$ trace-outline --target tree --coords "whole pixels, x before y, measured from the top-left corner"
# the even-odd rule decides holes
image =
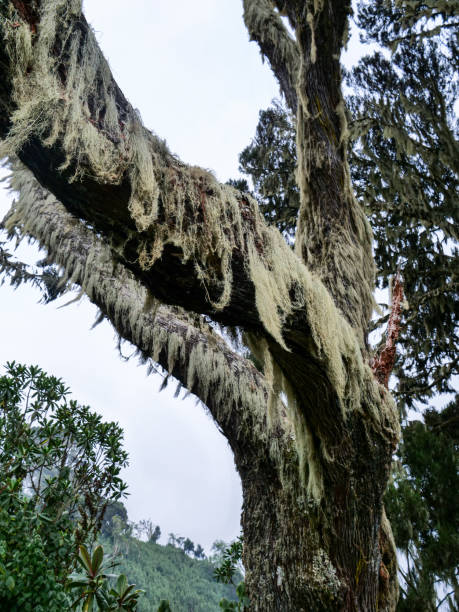
[[[296,161],[294,116],[278,101],[274,101],[273,107],[260,112],[255,137],[250,145],[244,149],[239,158],[240,170],[251,178],[255,193],[262,213],[267,221],[276,225],[278,229],[292,239],[294,238],[297,217],[300,204],[300,198],[298,186],[295,180],[295,169]],[[248,184],[238,187],[248,192]]]
[[[193,554],[195,549],[195,546],[193,542],[188,538],[186,538],[183,544],[183,548],[185,553],[189,554]]]
[[[174,533],[169,533],[168,538],[168,545],[175,547],[176,547],[177,539],[177,538]]]
[[[241,561],[243,549],[243,540],[240,536],[236,541],[224,549],[219,564],[214,571],[214,576],[217,581],[226,584],[233,584],[236,588],[236,593],[239,601],[231,602],[224,598],[220,601],[220,606],[223,610],[228,611],[234,610],[241,611],[245,610],[249,607],[250,603],[246,595],[245,584],[241,579],[242,575],[241,570]],[[236,586],[234,581],[235,579],[240,583]],[[220,552],[219,548],[215,547],[216,550]]]
[[[399,431],[398,415],[389,391],[376,380],[369,365],[367,335],[373,304],[374,268],[371,231],[362,208],[351,190],[347,154],[347,121],[341,89],[340,55],[351,1],[244,0],[244,19],[250,34],[270,64],[296,122],[297,180],[300,201],[294,251],[275,228],[266,224],[255,200],[232,186],[220,185],[209,172],[180,163],[157,137],[146,130],[116,84],[76,0],[3,0],[0,4],[0,134],[3,151],[14,163],[12,185],[20,195],[6,223],[10,232],[34,237],[47,251],[47,261],[63,267],[65,280],[79,285],[121,335],[200,398],[230,443],[242,481],[244,504],[242,520],[247,594],[254,610],[394,610],[397,598],[395,552],[382,500]],[[229,333],[216,333],[215,324],[234,332],[241,345],[249,348],[263,368],[263,373],[231,342]],[[295,36],[283,25],[286,18]]]
[[[137,608],[139,597],[145,592],[140,589],[134,590],[136,585],[129,584],[125,575],[114,575],[107,572],[115,565],[112,559],[104,559],[104,549],[99,544],[91,555],[86,546],[80,545],[77,560],[85,573],[72,575],[68,589],[77,590],[77,596],[70,609],[75,610],[81,608],[84,612],[96,610],[103,611],[119,611],[134,612]],[[116,585],[110,585],[109,579],[116,579]]]
[[[199,544],[197,544],[193,552],[195,558],[198,559],[205,559],[206,556],[203,547]]]
[[[114,501],[109,503],[108,503],[105,511],[101,527],[101,534],[104,536],[111,537],[113,536],[114,520],[113,522],[114,517],[118,517],[120,521],[126,525],[128,520],[128,515],[127,510],[123,503],[119,501]]]
[[[394,534],[397,545],[403,556],[400,570],[402,574],[400,602],[398,608],[402,612],[416,609],[436,612],[447,601],[450,610],[457,610],[459,599],[457,560],[459,553],[459,513],[457,505],[457,492],[459,488],[459,476],[457,470],[457,455],[459,443],[459,398],[457,397],[440,411],[430,409],[424,412],[424,422],[413,420],[404,427],[403,440],[398,451],[393,480],[386,494],[385,501],[389,516],[393,518]]]
[[[185,541],[185,537],[181,536],[178,536],[175,541],[176,544],[178,548],[183,548],[184,546]]]
[[[354,117],[351,130],[358,139],[351,160],[351,170],[356,190],[370,217],[375,235],[375,259],[379,270],[378,285],[385,289],[398,270],[402,271],[408,308],[399,339],[399,355],[394,368],[396,379],[394,393],[402,418],[402,441],[386,498],[388,514],[394,529],[395,540],[402,556],[400,610],[438,610],[447,600],[451,609],[457,609],[458,602],[456,565],[458,517],[447,491],[457,489],[457,473],[451,467],[457,460],[457,438],[453,403],[439,411],[424,410],[424,423],[406,420],[406,409],[428,404],[434,393],[452,392],[458,369],[457,325],[459,310],[459,289],[457,269],[458,214],[455,195],[458,189],[458,124],[454,106],[457,99],[457,37],[457,9],[426,3],[375,2],[360,4],[359,21],[367,40],[386,48],[386,54],[379,51],[362,59],[350,75],[349,83],[354,93],[349,105]]]
[[[135,529],[136,529],[138,533],[140,539],[144,534],[147,542],[151,541],[156,543],[161,535],[161,531],[159,526],[154,526],[150,518],[146,520],[142,519],[139,523],[135,525]]]
[[[457,34],[451,27],[455,21],[449,10],[432,18],[436,28],[427,34],[417,21],[425,21],[434,8],[423,2],[415,3],[419,10],[413,14],[411,5],[401,8],[397,2],[362,3],[358,19],[368,41],[396,50],[389,59],[380,51],[363,58],[350,76],[349,84],[354,92],[348,103],[354,118],[350,129],[357,140],[351,160],[351,169],[357,195],[369,214],[375,236],[375,260],[379,271],[378,286],[386,289],[397,270],[401,270],[409,309],[399,341],[400,353],[394,371],[398,381],[394,394],[402,412],[418,403],[426,403],[433,394],[454,391],[453,377],[459,372],[457,329],[459,310],[459,288],[457,263],[458,217],[456,195],[459,188],[458,173],[458,122],[454,108],[458,92],[457,79],[458,65],[451,58],[457,57]]]
[[[394,527],[395,540],[402,556],[402,593],[398,608],[436,610],[449,598],[451,607],[456,591],[457,515],[452,508],[445,514],[446,492],[458,490],[448,465],[455,462],[451,441],[455,439],[455,418],[446,418],[451,412],[451,405],[438,414],[445,415],[444,437],[441,448],[428,422],[436,412],[425,411],[425,424],[417,423],[416,428],[406,420],[406,408],[428,403],[433,394],[453,391],[458,368],[457,324],[459,309],[457,271],[457,118],[453,108],[457,97],[457,65],[450,59],[456,56],[456,33],[449,27],[455,24],[455,11],[434,15],[435,29],[419,28],[419,18],[427,27],[434,7],[423,3],[406,4],[383,2],[360,2],[359,22],[366,40],[395,50],[390,59],[379,50],[363,58],[346,78],[353,94],[349,99],[351,143],[349,160],[356,194],[370,217],[375,237],[375,258],[378,270],[377,285],[386,289],[398,271],[402,272],[408,312],[398,338],[399,355],[394,368],[394,392],[402,419],[403,441],[386,496],[388,515]],[[251,178],[261,210],[282,231],[291,236],[296,223],[288,218],[288,202],[295,202],[295,196],[288,196],[283,177],[293,176],[297,155],[292,147],[294,134],[291,114],[277,102],[273,108],[261,112],[255,138],[240,156],[240,170]],[[380,304],[386,311],[373,325],[375,329],[387,321],[387,304]],[[439,556],[431,554],[438,537]],[[431,523],[435,521],[439,533],[435,534]]]
[[[224,553],[231,545],[222,540],[216,540],[212,545],[211,551],[212,553],[209,558],[209,559],[214,566],[222,565],[224,558]]]
[[[157,543],[159,539],[161,536],[161,530],[159,526],[160,525],[156,525],[154,530],[153,531],[153,532],[149,538],[149,541],[155,543]]]
[[[65,610],[69,603],[64,589],[67,578],[75,563],[78,545],[93,540],[102,521],[107,501],[116,500],[124,493],[125,485],[118,475],[128,457],[122,447],[122,432],[116,423],[103,423],[100,416],[67,397],[69,392],[61,380],[46,374],[36,366],[26,367],[13,362],[6,365],[6,374],[0,378],[0,608],[7,610]]]

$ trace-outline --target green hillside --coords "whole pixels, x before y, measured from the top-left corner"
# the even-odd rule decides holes
[[[214,566],[208,560],[197,560],[190,557],[181,549],[170,545],[162,546],[152,542],[144,542],[130,536],[117,546],[119,564],[116,568],[116,573],[125,573],[130,583],[134,583],[147,592],[140,598],[138,612],[157,612],[160,601],[164,599],[169,601],[172,612],[214,612],[219,610],[219,601],[224,597],[231,600],[236,600],[235,590],[231,585],[217,584],[213,577]],[[104,537],[101,541],[107,554],[114,553],[114,546],[110,539]]]

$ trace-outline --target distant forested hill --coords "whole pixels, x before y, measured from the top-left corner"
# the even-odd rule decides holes
[[[172,612],[216,612],[219,608],[219,601],[224,597],[230,600],[237,600],[235,590],[231,585],[217,584],[213,577],[214,566],[207,560],[197,560],[190,557],[181,549],[170,545],[162,546],[152,542],[144,542],[132,537],[125,538],[115,546],[112,539],[103,537],[101,541],[107,554],[112,554],[118,548],[120,564],[116,568],[116,573],[125,573],[130,583],[134,583],[147,592],[140,598],[139,612],[156,612],[161,600],[169,600]]]

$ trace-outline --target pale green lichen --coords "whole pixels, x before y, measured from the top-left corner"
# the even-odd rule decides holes
[[[299,55],[297,46],[285,27],[279,15],[273,8],[271,0],[243,0],[244,14],[244,21],[248,31],[252,38],[258,42],[262,50],[267,47],[274,49],[270,58],[271,63],[280,63],[287,72],[292,84],[295,84],[299,63]]]
[[[308,497],[313,500],[320,501],[322,498],[324,490],[322,461],[315,443],[312,434],[297,402],[296,396],[290,384],[284,380],[288,400],[287,405],[289,416],[293,423],[295,434],[295,443],[298,456],[299,471],[300,481],[306,491]]]
[[[315,127],[310,123],[318,121],[326,127],[327,123],[316,101],[311,101],[306,97],[304,83],[306,73],[304,67],[300,72],[299,91],[303,92],[299,97],[299,107],[297,115],[297,182],[300,189],[300,205],[295,242],[295,251],[325,284],[357,333],[362,347],[364,346],[364,333],[374,307],[373,291],[375,271],[372,253],[372,231],[362,208],[356,200],[352,189],[346,151],[349,134],[343,98],[335,109],[340,129],[334,137],[334,127],[330,126],[328,143],[316,136]],[[323,212],[317,193],[313,199],[310,181],[313,171],[318,169],[336,167],[334,156],[341,159],[342,186],[343,216],[341,221],[332,225],[324,223]]]
[[[335,568],[331,562],[326,550],[319,548],[313,556],[311,576],[315,585],[319,588],[326,587],[331,594],[336,595],[341,587],[341,584]]]
[[[32,137],[39,137],[48,148],[58,144],[66,155],[60,170],[71,170],[70,180],[78,180],[81,175],[93,175],[99,182],[120,183],[127,173],[131,183],[130,210],[140,232],[146,230],[156,218],[159,191],[155,174],[158,145],[157,139],[144,128],[135,110],[130,106],[122,117],[117,106],[117,91],[108,65],[99,48],[92,30],[78,29],[72,26],[81,16],[81,0],[50,0],[42,3],[38,31],[33,37],[28,24],[23,23],[6,26],[5,43],[12,61],[13,100],[17,108],[12,115],[12,127],[7,137],[0,146],[0,157],[15,154]],[[57,45],[65,56],[65,78],[60,74],[62,57],[53,49]]]
[[[330,295],[323,285],[291,251],[280,235],[271,228],[264,227],[259,236],[265,246],[264,254],[258,253],[254,242],[250,243],[248,268],[254,284],[261,319],[270,335],[283,345],[282,329],[285,318],[296,309],[305,309],[316,351],[315,358],[322,363],[326,374],[337,393],[344,419],[349,411],[362,409],[363,403],[372,409],[371,416],[377,421],[391,422],[393,409],[387,399],[381,398],[378,387],[369,368],[363,361],[359,344],[353,329],[336,308]],[[277,424],[281,424],[284,431],[288,431],[292,422],[301,475],[310,496],[319,500],[323,492],[322,461],[327,458],[325,445],[318,447],[312,436],[291,386],[270,353],[266,339],[254,339],[253,346],[264,366],[268,396],[262,391],[254,389],[246,396],[250,383],[230,374],[224,358],[200,343],[188,353],[186,385],[189,389],[197,385],[201,399],[205,402],[212,387],[215,402],[223,404],[250,401],[262,421],[265,414],[267,427],[263,435],[270,441],[270,454],[277,460],[279,452],[278,442],[272,434]],[[9,220],[9,226],[20,226],[23,232],[33,235],[46,245],[55,260],[65,267],[67,279],[81,284],[90,298],[102,292],[102,280],[91,270],[113,268],[113,257],[108,245],[101,256],[100,245],[94,251],[89,249],[84,267],[79,262],[74,253],[61,245],[62,237],[58,230],[51,230],[46,218],[37,213],[34,182],[29,173],[16,171],[13,186],[22,194]],[[115,325],[124,326],[128,315],[134,343],[150,354],[156,360],[166,346],[168,357],[167,369],[172,372],[175,361],[183,359],[185,338],[168,334],[160,329],[152,333],[153,325],[145,325],[145,316],[152,314],[145,304],[152,300],[141,286],[131,278],[126,284],[131,299],[128,310],[124,293],[114,289],[106,282],[104,299],[112,311]],[[51,196],[46,196],[50,199],[49,208],[58,205]],[[287,419],[280,416],[282,411],[287,411]],[[288,399],[282,402],[282,391]]]

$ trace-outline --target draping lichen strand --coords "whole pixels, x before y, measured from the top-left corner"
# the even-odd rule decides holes
[[[79,1],[50,0],[44,3],[37,38],[32,44],[32,35],[27,24],[11,27],[7,39],[11,54],[19,58],[14,76],[15,100],[18,108],[13,117],[13,126],[2,150],[9,153],[18,149],[32,134],[43,139],[50,146],[58,141],[63,143],[65,154],[64,166],[72,169],[74,180],[83,172],[91,171],[101,181],[120,181],[125,172],[129,172],[133,188],[129,205],[139,230],[146,230],[155,217],[160,183],[165,222],[157,224],[154,240],[146,236],[139,253],[139,263],[145,270],[154,265],[166,243],[176,244],[182,251],[184,260],[192,258],[203,283],[216,279],[223,281],[221,295],[214,302],[214,308],[224,308],[230,299],[232,280],[231,262],[234,248],[248,252],[247,267],[255,286],[258,311],[266,330],[285,347],[282,335],[283,322],[293,309],[308,306],[308,282],[302,286],[309,273],[299,265],[280,236],[265,227],[253,199],[242,197],[236,190],[218,183],[210,173],[197,168],[189,168],[178,162],[155,166],[159,144],[143,127],[136,113],[131,109],[129,115],[121,117],[117,104],[115,87],[107,64],[91,31],[72,28],[72,20],[79,18],[81,7]],[[61,62],[54,49],[57,40],[65,58],[66,79],[64,84],[60,74]],[[327,360],[336,365],[331,368],[332,379],[340,378],[335,373],[341,369],[334,357]],[[319,348],[328,344],[320,334],[314,336]],[[260,250],[260,231],[268,244]],[[343,245],[344,251],[340,261],[349,261],[349,254]],[[295,284],[296,299],[291,301],[290,292]],[[284,275],[283,264],[291,272]],[[317,324],[311,324],[312,330],[318,330]]]
[[[119,184],[127,174],[132,185],[128,208],[139,232],[146,232],[157,218],[161,186],[161,210],[164,220],[155,227],[154,238],[146,234],[138,253],[139,264],[145,270],[151,268],[161,255],[165,244],[174,244],[182,250],[183,261],[194,260],[199,279],[205,286],[217,280],[221,282],[222,290],[217,299],[209,299],[215,309],[222,309],[229,301],[232,282],[231,259],[233,248],[243,249],[241,206],[249,209],[249,217],[255,221],[259,217],[254,200],[241,202],[236,190],[218,183],[210,172],[194,167],[189,168],[172,157],[158,139],[144,128],[136,111],[129,106],[122,111],[117,99],[119,93],[92,31],[88,28],[75,28],[75,22],[80,18],[81,8],[79,1],[50,0],[43,5],[37,36],[33,35],[27,23],[13,22],[6,29],[6,43],[13,61],[14,99],[17,109],[12,116],[12,127],[0,150],[1,155],[13,155],[32,137],[38,138],[48,147],[58,144],[66,154],[59,170],[70,172],[70,180],[76,181],[87,173],[102,183]]]
[[[349,411],[365,411],[371,422],[386,429],[389,436],[397,437],[399,425],[394,402],[388,393],[382,393],[367,362],[362,358],[362,351],[353,328],[340,312],[325,285],[296,257],[289,257],[289,249],[282,237],[274,228],[264,227],[262,234],[263,243],[266,247],[263,257],[258,253],[254,244],[250,245],[249,254],[250,275],[255,285],[257,307],[266,328],[278,343],[283,345],[281,311],[286,317],[295,309],[305,309],[315,346],[315,358],[322,363],[327,376],[337,395],[345,421]],[[323,489],[322,462],[292,385],[294,381],[288,381],[288,373],[282,373],[270,354],[265,339],[247,335],[249,346],[265,369],[266,382],[271,396],[283,392],[287,398],[286,407],[289,419],[293,425],[301,475],[311,498],[320,499]],[[268,401],[268,421],[275,424],[275,419]],[[326,441],[319,449],[326,461]]]
[[[139,252],[139,263],[143,269],[148,270],[160,258],[165,245],[170,244],[179,248],[184,262],[190,260],[194,262],[197,276],[207,290],[208,285],[218,283],[222,288],[217,300],[207,294],[209,301],[216,310],[222,310],[230,300],[232,284],[232,270],[231,263],[234,249],[244,250],[246,241],[243,229],[243,214],[251,223],[250,229],[256,230],[260,217],[255,201],[242,196],[238,191],[227,185],[220,184],[211,172],[198,167],[188,167],[181,163],[175,161],[161,172],[161,204],[165,222],[155,226],[155,238],[146,237]]]
[[[81,0],[49,0],[42,5],[37,34],[33,33],[29,25],[11,15],[11,20],[4,24],[5,40],[12,63],[13,96],[16,109],[12,116],[12,127],[6,139],[0,146],[0,156],[16,154],[31,137],[39,138],[47,147],[58,145],[63,151],[65,157],[60,169],[69,173],[71,180],[77,180],[83,174],[94,176],[98,181],[119,184],[127,174],[131,184],[131,194],[128,206],[139,231],[147,229],[156,218],[159,191],[156,179],[158,152],[161,148],[159,141],[144,128],[135,110],[129,106],[122,113],[117,100],[118,91],[108,65],[99,48],[93,32],[89,27],[75,27],[81,16]]]
[[[320,361],[338,396],[344,416],[351,410],[359,409],[364,405],[371,407],[370,416],[377,422],[392,420],[392,408],[387,397],[381,396],[370,369],[363,361],[360,348],[353,330],[337,309],[329,293],[324,286],[291,251],[278,232],[272,228],[264,227],[259,237],[265,246],[264,254],[259,254],[253,236],[248,245],[248,266],[255,288],[257,305],[263,322],[270,335],[283,345],[282,320],[296,308],[305,309],[316,348],[315,357]],[[64,228],[56,229],[49,220],[59,205],[50,195],[47,215],[37,206],[34,182],[29,173],[16,171],[13,187],[21,192],[21,197],[9,219],[9,226],[21,226],[21,231],[37,238],[50,252],[52,258],[65,268],[67,277],[81,285],[92,300],[95,294],[106,302],[106,309],[111,309],[115,327],[125,325],[126,318],[130,319],[131,341],[157,360],[163,348],[167,348],[168,362],[163,366],[172,371],[174,359],[181,359],[183,355],[183,338],[175,337],[159,326],[154,334],[151,322],[145,321],[144,305],[146,297],[127,272],[123,270],[123,288],[116,288],[112,280],[103,282],[103,278],[92,271],[92,261],[95,269],[112,270],[114,265],[110,249],[105,247],[102,255],[99,249],[90,251],[84,264],[75,256],[75,251],[62,244]],[[320,463],[307,426],[302,417],[295,395],[267,349],[266,341],[262,340],[260,345],[267,374],[267,388],[261,391],[254,388],[252,380],[245,381],[239,372],[234,378],[217,351],[209,352],[208,346],[198,343],[189,351],[185,384],[190,389],[196,385],[202,400],[206,402],[211,388],[214,402],[220,405],[250,401],[256,405],[256,412],[261,420],[265,418],[268,425],[263,435],[269,439],[273,428],[279,424],[280,395],[283,390],[287,395],[288,420],[294,424],[296,445],[301,469],[310,494],[316,498],[320,497],[322,489]],[[272,453],[276,455],[276,439],[272,437]]]
[[[180,329],[174,323],[174,309],[163,306],[151,308],[151,297],[125,268],[115,263],[110,249],[73,217],[48,193],[43,190],[26,169],[15,169],[12,187],[21,193],[8,220],[8,226],[37,239],[48,251],[50,258],[65,269],[65,280],[79,284],[87,295],[108,315],[117,330],[154,361],[160,360],[162,366],[173,375],[177,363],[184,367],[182,384],[196,393],[204,403],[211,402],[215,419],[222,425],[236,406],[251,415],[251,426],[256,425],[258,439],[264,439],[274,462],[279,463],[279,439],[272,434],[279,429],[293,435],[303,482],[312,498],[320,499],[323,490],[321,461],[291,385],[272,357],[265,339],[252,339],[251,346],[261,354],[260,362],[265,363],[266,383],[254,380],[252,366],[248,369],[239,366],[238,360],[228,363],[224,341],[203,321],[199,322],[200,332],[196,333],[196,319],[179,308]],[[275,290],[275,309],[264,313],[266,324],[279,325],[273,313],[283,308],[306,307],[317,350],[316,358],[322,361],[341,402],[343,413],[365,405],[372,408],[369,416],[378,423],[392,423],[393,409],[388,396],[381,396],[376,382],[368,366],[364,364],[353,330],[340,314],[322,283],[312,276],[298,258],[287,256],[291,251],[277,232],[267,228],[264,240],[271,247],[261,266],[259,255],[252,244],[250,264],[259,301]],[[83,246],[70,241],[78,223],[80,234],[91,236]],[[292,304],[287,292],[296,285],[295,298]],[[270,287],[268,269],[273,276],[274,287]],[[280,400],[284,393],[287,401]]]
[[[252,39],[257,41],[263,56],[267,58],[278,81],[281,89],[292,112],[296,113],[296,102],[295,85],[299,63],[299,55],[296,43],[284,25],[278,12],[274,10],[273,3],[269,0],[243,0],[244,13],[243,17],[248,31]]]

